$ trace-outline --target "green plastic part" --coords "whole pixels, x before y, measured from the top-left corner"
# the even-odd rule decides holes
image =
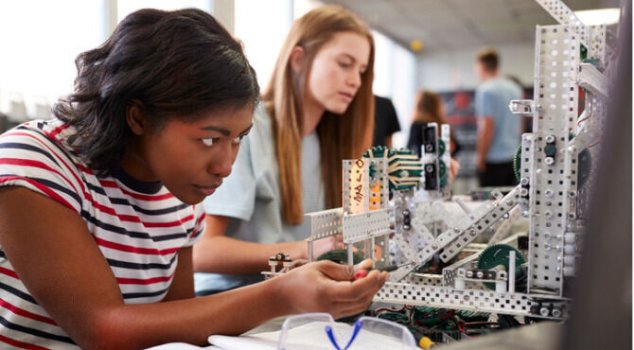
[[[321,255],[316,259],[319,261],[323,260],[327,260],[342,264],[347,264],[347,251],[344,249],[338,249],[336,250],[332,250]],[[361,255],[357,253],[353,253],[353,263],[356,264],[360,263],[363,260]]]
[[[439,140],[438,143],[438,156],[441,157],[443,156],[447,148],[445,143],[443,140]]]
[[[516,281],[521,276],[522,272],[521,265],[526,262],[525,258],[521,252],[512,246],[504,244],[494,244],[483,250],[479,257],[477,267],[480,269],[487,270],[495,268],[496,266],[503,265],[508,272],[509,266],[509,256],[511,251],[515,251],[516,255],[515,262],[515,269]],[[496,284],[488,282],[483,284],[488,288],[494,290]]]
[[[547,144],[544,148],[544,152],[546,156],[550,157],[554,157],[556,155],[557,149],[555,145],[553,144]]]

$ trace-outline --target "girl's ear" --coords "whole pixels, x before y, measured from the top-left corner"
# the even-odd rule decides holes
[[[291,67],[296,74],[300,73],[303,63],[305,55],[305,52],[303,48],[299,46],[295,46],[292,50],[290,57],[290,59]]]
[[[141,102],[137,100],[132,100],[128,105],[126,111],[126,121],[131,130],[135,135],[139,136],[144,134],[147,128],[147,122],[143,113],[141,106]]]

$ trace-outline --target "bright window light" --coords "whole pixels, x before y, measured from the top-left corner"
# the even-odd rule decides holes
[[[26,0],[22,1],[0,1],[0,111],[8,114],[14,119],[20,121],[28,117],[48,118],[50,114],[50,106],[61,96],[71,93],[76,72],[74,61],[79,53],[96,47],[104,41],[104,18],[103,14],[104,0],[87,0],[83,1],[65,0],[47,1]]]
[[[208,0],[164,0],[160,1],[152,0],[119,0],[117,3],[117,15],[119,21],[129,14],[137,10],[144,8],[152,8],[170,11],[185,8],[197,8],[211,13],[212,2]]]
[[[235,0],[235,35],[243,42],[247,58],[256,71],[259,84],[262,90],[266,88],[271,77],[276,60],[293,19],[293,6],[290,0],[267,1],[255,0]]]
[[[617,23],[619,19],[620,12],[618,8],[607,8],[605,9],[600,9],[577,11],[575,12],[576,16],[586,25],[599,25],[604,24],[608,25]]]

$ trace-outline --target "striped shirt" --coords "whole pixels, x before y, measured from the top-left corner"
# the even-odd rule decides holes
[[[75,131],[58,120],[32,121],[21,125],[0,136],[0,186],[19,186],[44,195],[73,210],[81,216],[117,280],[125,303],[135,304],[160,302],[164,298],[171,284],[177,263],[177,255],[180,248],[191,246],[203,231],[204,213],[200,205],[195,206],[184,204],[159,183],[140,183],[120,171],[109,177],[98,177],[79,159],[66,140]],[[19,348],[33,349],[52,348],[57,349],[76,348],[73,342],[28,292],[0,246],[0,348],[4,348],[3,343]]]

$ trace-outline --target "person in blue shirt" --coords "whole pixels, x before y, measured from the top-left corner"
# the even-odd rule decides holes
[[[478,53],[475,66],[476,73],[482,82],[476,89],[475,100],[475,105],[478,128],[478,135],[476,145],[476,164],[480,185],[484,187],[495,186],[511,186],[517,184],[513,169],[513,157],[520,144],[520,119],[511,113],[508,107],[510,100],[522,99],[522,93],[518,85],[506,78],[499,75],[499,65],[500,59],[498,53],[492,49],[483,49]]]

